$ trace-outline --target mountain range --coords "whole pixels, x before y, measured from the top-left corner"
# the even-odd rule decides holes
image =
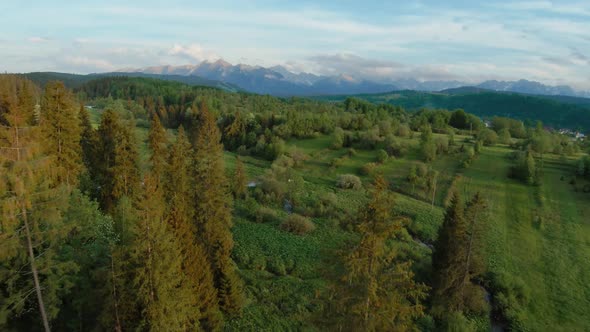
[[[168,65],[142,68],[127,68],[117,71],[118,74],[136,75],[139,73],[147,75],[168,76],[176,76],[177,80],[181,77],[199,77],[205,80],[216,81],[238,87],[246,91],[262,94],[269,94],[279,96],[300,96],[381,93],[398,90],[437,91],[468,86],[489,90],[538,95],[556,95],[582,97],[590,97],[590,92],[584,91],[577,91],[566,85],[554,86],[545,85],[541,83],[522,79],[517,81],[505,81],[489,80],[475,85],[455,80],[451,81],[420,81],[413,79],[399,79],[388,82],[367,80],[346,74],[342,74],[331,76],[316,75],[311,73],[295,73],[282,66],[264,67],[241,64],[233,65],[221,59],[214,62],[210,61],[204,61],[195,65],[172,66]],[[208,81],[206,85],[215,85]]]

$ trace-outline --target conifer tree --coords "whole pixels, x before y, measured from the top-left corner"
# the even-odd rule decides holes
[[[195,168],[194,175],[196,183],[195,198],[196,203],[195,210],[195,220],[198,227],[199,236],[205,248],[212,270],[220,304],[223,310],[230,315],[239,314],[243,303],[243,296],[242,283],[235,270],[235,265],[230,256],[234,244],[231,231],[232,223],[231,208],[228,184],[225,174],[223,158],[223,147],[220,142],[221,136],[214,117],[203,102],[200,111],[201,122],[197,132],[195,148]]]
[[[460,295],[460,290],[464,281],[464,269],[466,262],[466,254],[467,226],[464,215],[464,207],[459,195],[455,193],[446,211],[436,244],[432,258],[433,272],[433,313],[439,317],[444,311],[460,311],[463,307],[463,300]]]
[[[232,189],[233,194],[235,199],[241,199],[245,197],[247,193],[247,180],[245,172],[244,165],[240,157],[238,155],[236,158],[236,164],[235,171],[232,184],[233,184]]]
[[[49,82],[46,86],[42,103],[41,126],[43,132],[44,140],[45,153],[55,159],[54,167],[55,167],[56,184],[64,183],[70,186],[75,186],[78,182],[78,177],[83,168],[82,157],[82,152],[80,144],[81,131],[80,120],[78,114],[78,107],[74,101],[72,95],[61,82]]]
[[[82,158],[85,165],[91,174],[94,172],[92,170],[96,161],[96,148],[98,141],[96,130],[92,126],[90,119],[90,115],[82,104],[79,111],[79,116],[81,128],[81,132],[80,143],[82,151]]]
[[[470,281],[475,277],[483,275],[485,271],[485,266],[481,250],[481,238],[483,231],[483,221],[485,214],[486,202],[478,191],[467,204],[465,210],[465,216],[468,227],[467,234],[467,240],[465,253],[466,257],[465,259],[463,283],[460,289],[460,296],[464,299],[466,307],[470,304],[478,301],[469,298],[472,294],[477,293],[470,290],[474,286]]]
[[[107,211],[112,212],[116,205],[118,200],[125,196],[133,197],[139,185],[139,156],[136,142],[131,125],[123,123],[115,111],[107,108],[103,114],[98,132],[97,175],[97,180],[100,186],[101,193],[100,198],[101,207]]]
[[[148,145],[152,153],[150,157],[150,161],[153,173],[159,183],[163,175],[166,161],[166,152],[167,141],[166,132],[164,128],[161,123],[157,114],[155,114],[152,119],[148,139]]]
[[[393,198],[387,188],[387,184],[380,175],[375,181],[375,186],[370,202],[359,211],[355,227],[361,239],[342,254],[344,273],[337,277],[333,295],[327,311],[328,323],[332,328],[340,330],[379,331],[408,331],[414,329],[413,320],[423,314],[423,307],[420,302],[426,295],[426,286],[415,282],[409,263],[399,262],[396,251],[388,243],[402,228],[403,218],[392,215]]]
[[[218,305],[217,292],[213,280],[210,264],[202,244],[197,241],[197,229],[194,219],[193,191],[194,187],[191,176],[193,151],[182,126],[178,130],[176,142],[171,146],[168,161],[165,185],[165,193],[168,204],[166,215],[166,220],[172,227],[180,245],[182,263],[181,267],[186,279],[186,293],[180,295],[187,301],[186,310],[190,310],[190,326],[196,329],[200,327],[206,330],[217,330],[221,327],[222,319]]]
[[[0,87],[10,91],[0,91],[1,95],[9,96],[7,100],[3,100],[2,121],[5,123],[0,126],[0,242],[2,246],[0,253],[0,293],[2,297],[0,304],[0,327],[5,326],[9,320],[27,317],[44,326],[45,331],[50,331],[51,321],[59,314],[61,296],[71,288],[70,277],[78,267],[74,262],[60,261],[57,256],[67,232],[63,224],[61,214],[67,207],[67,192],[58,188],[54,178],[47,176],[54,168],[55,158],[47,158],[41,147],[44,137],[35,123],[32,84],[15,77],[0,77]]]
[[[132,265],[136,267],[133,272],[133,283],[137,300],[141,308],[141,318],[137,326],[143,330],[156,331],[175,331],[190,330],[190,309],[183,300],[187,300],[185,277],[181,268],[181,252],[179,244],[170,225],[165,222],[164,217],[165,204],[163,198],[162,191],[154,174],[150,173],[144,177],[144,188],[137,203],[139,215],[137,222],[133,227],[133,242],[129,247]]]

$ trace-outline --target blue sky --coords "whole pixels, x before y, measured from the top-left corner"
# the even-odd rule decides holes
[[[0,3],[0,68],[1,72],[58,71],[82,73],[111,71],[122,68],[169,64],[178,65],[222,58],[229,62],[268,66],[281,64],[292,70],[326,74],[344,73],[381,81],[405,78],[425,80],[460,80],[474,82],[490,79],[529,79],[551,84],[568,84],[578,89],[590,90],[590,1],[445,1],[371,1],[189,1],[73,1],[63,0],[41,1],[22,0]]]

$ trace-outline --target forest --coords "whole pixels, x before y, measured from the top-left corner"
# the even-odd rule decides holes
[[[505,106],[489,95],[484,112],[470,112],[470,101],[454,101],[434,109],[415,109],[395,100],[279,98],[141,77],[100,77],[68,87],[59,81],[34,82],[23,76],[2,74],[0,82],[0,330],[11,331],[335,331],[394,331],[585,330],[590,319],[590,164],[588,141],[576,140],[547,128],[541,121],[569,125],[571,113],[549,114],[551,108],[539,109],[547,115],[497,112],[486,124],[481,118],[487,109]]]
[[[358,95],[357,97],[375,103],[388,103],[401,106],[408,110],[419,110],[423,108],[436,109],[462,109],[480,117],[492,117],[497,116],[514,118],[525,122],[533,127],[536,121],[542,121],[545,125],[555,129],[566,128],[584,131],[590,130],[590,121],[588,115],[590,111],[590,104],[587,98],[568,97],[562,96],[532,95],[486,90],[466,87],[435,92],[405,91],[395,91],[390,93]],[[350,96],[320,96],[316,99],[332,101],[343,101]]]

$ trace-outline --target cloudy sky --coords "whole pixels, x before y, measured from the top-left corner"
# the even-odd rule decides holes
[[[0,2],[0,68],[1,72],[56,71],[83,73],[111,71],[121,68],[168,64],[178,65],[222,58],[229,62],[268,66],[281,64],[292,70],[326,74],[344,73],[382,81],[403,78],[426,80],[460,80],[474,82],[490,79],[529,79],[551,84],[568,84],[578,89],[590,90],[590,1],[480,1],[433,1],[321,1],[298,0],[294,1],[189,1],[179,0],[157,1],[77,1],[61,0],[43,1],[21,0]]]

